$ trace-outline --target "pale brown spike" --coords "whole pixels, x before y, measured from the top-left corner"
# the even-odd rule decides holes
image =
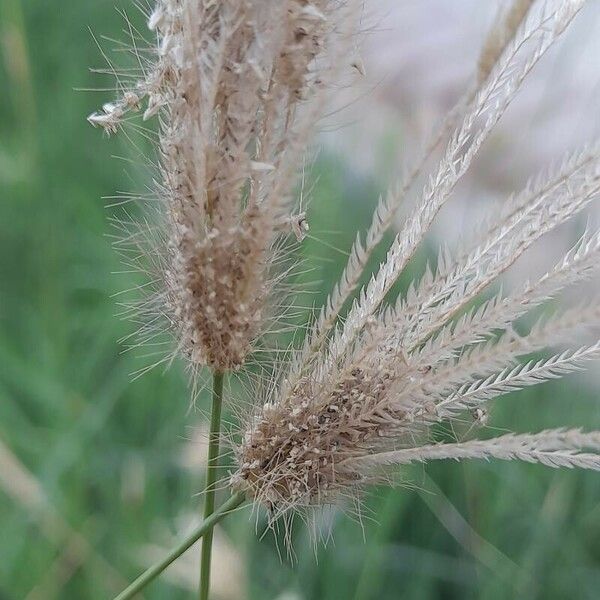
[[[325,81],[337,63],[338,41],[352,34],[335,20],[343,12],[337,2],[326,0],[158,0],[147,24],[156,37],[156,61],[134,88],[89,117],[89,122],[111,134],[126,126],[125,116],[143,108],[144,121],[159,115],[160,158],[157,194],[165,203],[162,238],[166,240],[158,270],[164,286],[159,295],[167,299],[161,310],[177,337],[177,349],[195,365],[208,365],[220,371],[237,369],[245,362],[263,328],[276,265],[277,237],[292,234],[301,240],[307,229],[307,221],[294,218],[293,201],[294,172],[301,164],[288,165],[291,146],[305,146],[324,108],[321,96]],[[301,102],[304,113],[312,102],[314,117],[298,126]]]

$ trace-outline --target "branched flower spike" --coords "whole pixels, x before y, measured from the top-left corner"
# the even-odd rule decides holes
[[[125,124],[128,114],[144,106],[144,120],[159,116],[159,175],[155,191],[165,205],[160,237],[166,247],[150,253],[158,256],[157,295],[141,304],[144,338],[151,339],[159,328],[157,316],[165,316],[178,338],[178,347],[194,365],[208,365],[219,372],[241,367],[263,327],[266,303],[272,286],[277,238],[290,230],[301,240],[307,227],[303,214],[293,214],[292,193],[295,177],[315,124],[321,115],[330,80],[345,63],[356,6],[332,0],[159,0],[147,23],[156,36],[155,58],[143,66],[143,77],[100,112],[90,115],[89,122],[114,134]]]
[[[472,307],[479,297],[539,239],[584,210],[600,192],[600,143],[591,144],[571,153],[507,200],[472,243],[451,251],[443,246],[436,262],[394,302],[389,294],[418,249],[434,221],[528,75],[577,14],[585,0],[514,0],[485,41],[471,85],[432,139],[406,181],[396,184],[381,198],[365,237],[358,236],[342,275],[307,333],[305,342],[279,371],[245,423],[234,450],[237,462],[231,481],[233,487],[281,515],[294,508],[333,502],[385,474],[389,466],[446,458],[517,459],[558,467],[600,468],[600,434],[562,429],[455,443],[432,443],[431,429],[438,422],[469,419],[480,425],[487,423],[486,403],[500,395],[578,370],[600,355],[600,342],[570,348],[545,359],[520,362],[532,353],[578,339],[600,323],[597,299],[536,322],[525,336],[516,332],[515,321],[597,271],[600,255],[600,232],[586,232],[552,270],[506,295],[499,294]],[[141,304],[143,337],[153,340],[159,317],[166,318],[177,337],[177,348],[196,366],[209,365],[216,373],[241,367],[264,328],[266,307],[273,283],[273,266],[280,236],[289,232],[302,239],[306,226],[303,214],[294,214],[294,183],[316,123],[322,115],[331,84],[352,61],[353,33],[363,5],[357,0],[159,0],[147,21],[157,43],[148,55],[136,52],[142,72],[129,86],[121,79],[122,94],[88,119],[111,135],[126,127],[132,112],[143,110],[144,119],[158,118],[159,158],[154,191],[161,201],[160,247],[149,257],[157,263],[157,294]],[[447,143],[414,208],[389,247],[386,258],[354,297],[371,255],[393,223],[401,200],[422,176],[425,166],[445,139]]]
[[[459,443],[431,444],[431,425],[450,419],[469,419],[483,425],[487,421],[486,403],[497,396],[581,369],[587,362],[600,357],[600,342],[564,351],[548,359],[520,364],[519,357],[568,341],[600,323],[600,313],[596,299],[535,324],[527,335],[518,335],[513,327],[514,321],[570,285],[593,275],[600,260],[600,233],[585,233],[571,251],[548,273],[506,296],[500,294],[473,309],[471,304],[537,240],[583,210],[600,193],[600,146],[596,143],[568,155],[561,164],[531,181],[523,191],[509,198],[472,245],[453,252],[443,249],[437,262],[394,303],[387,302],[388,293],[406,267],[438,213],[531,70],[582,7],[583,1],[550,0],[543,2],[515,2],[496,36],[489,39],[479,64],[479,87],[468,99],[439,164],[426,183],[416,207],[392,243],[384,262],[360,292],[343,320],[338,316],[365,268],[364,254],[375,246],[390,223],[402,186],[395,186],[380,203],[364,245],[359,238],[342,277],[308,335],[306,342],[278,377],[276,386],[248,421],[236,451],[238,464],[232,484],[280,515],[293,508],[332,502],[382,475],[383,466],[446,458],[518,459],[558,467],[600,468],[600,434],[560,430]]]
[[[550,271],[509,292],[479,298],[536,242],[586,209],[600,193],[600,141],[571,152],[508,199],[471,240],[456,249],[440,248],[437,260],[396,299],[392,292],[439,214],[531,71],[577,15],[586,0],[513,0],[485,40],[471,84],[441,125],[404,181],[395,184],[381,197],[365,236],[357,236],[342,274],[308,331],[302,346],[277,363],[269,383],[251,393],[259,401],[243,421],[233,444],[235,463],[229,482],[235,494],[214,512],[224,372],[242,367],[262,333],[276,278],[274,267],[285,234],[306,235],[305,215],[293,207],[295,181],[314,131],[342,70],[363,70],[353,51],[364,0],[157,0],[147,24],[155,39],[148,50],[142,50],[131,27],[139,73],[127,69],[118,80],[120,95],[87,119],[110,135],[125,131],[133,112],[157,121],[158,143],[152,196],[159,198],[158,223],[123,232],[136,249],[128,258],[133,265],[151,263],[156,272],[146,288],[157,291],[138,305],[142,342],[155,342],[165,319],[176,337],[176,350],[188,358],[194,369],[209,365],[214,379],[204,523],[165,558],[133,582],[118,598],[130,599],[203,535],[200,598],[208,598],[213,525],[248,498],[269,509],[272,518],[291,515],[291,510],[334,503],[388,477],[395,466],[444,459],[520,460],[552,467],[600,470],[600,433],[566,428],[436,444],[434,433],[440,424],[468,422],[468,434],[489,422],[488,403],[505,394],[577,371],[600,356],[600,341],[580,340],[600,324],[600,306],[597,297],[537,320],[525,334],[515,322],[575,284],[593,277],[600,263],[600,232],[587,231]],[[425,181],[414,208],[391,243],[384,260],[360,289],[370,258],[396,220],[399,203],[421,181]],[[437,150],[442,155],[427,179],[422,176]],[[550,357],[533,359],[530,354],[563,345]]]

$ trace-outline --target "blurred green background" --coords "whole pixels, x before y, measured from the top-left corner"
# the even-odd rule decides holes
[[[85,117],[111,95],[74,91],[112,85],[88,68],[104,64],[89,30],[117,37],[124,25],[111,0],[80,0],[58,4],[41,0],[0,0],[0,600],[107,599],[154,557],[152,545],[168,546],[190,517],[198,516],[203,473],[193,459],[201,444],[190,442],[201,423],[201,410],[190,411],[185,375],[179,365],[164,373],[156,370],[132,382],[131,374],[145,363],[133,353],[123,353],[118,340],[133,328],[118,318],[116,293],[136,283],[134,276],[112,274],[121,268],[107,236],[111,211],[100,197],[141,186],[142,172],[136,168],[133,150],[117,138],[108,140],[86,123]],[[402,477],[408,484],[394,490],[377,489],[367,498],[362,522],[333,514],[333,538],[315,547],[301,522],[295,529],[296,562],[280,558],[281,540],[270,534],[261,537],[265,521],[249,521],[247,510],[228,520],[214,554],[220,598],[324,600],[512,598],[597,599],[600,588],[600,478],[595,473],[557,472],[522,464],[443,464],[407,470]],[[357,229],[367,223],[378,187],[374,182],[356,181],[339,160],[322,154],[309,178],[315,183],[310,219],[313,234],[326,243],[308,239],[302,250],[321,281],[317,303],[340,269],[343,256],[327,245],[348,249]],[[497,401],[492,425],[525,431],[560,425],[600,427],[600,407],[596,392],[575,377]],[[145,599],[193,598],[196,561],[189,559],[146,589]],[[141,20],[134,9],[125,4],[134,22]],[[206,409],[206,396],[200,397],[197,409]]]

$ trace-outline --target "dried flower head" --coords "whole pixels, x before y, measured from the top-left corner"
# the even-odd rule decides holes
[[[549,0],[519,14],[520,25],[505,39],[475,94],[469,93],[457,130],[450,136],[443,157],[426,183],[415,209],[391,244],[384,262],[359,293],[344,318],[340,319],[342,308],[356,288],[370,254],[390,225],[404,186],[395,187],[379,203],[364,243],[358,237],[343,275],[290,364],[281,372],[262,406],[250,416],[236,450],[238,465],[232,483],[279,515],[291,508],[323,504],[381,477],[384,466],[445,458],[483,458],[518,459],[555,466],[600,469],[600,434],[562,430],[445,444],[431,444],[431,427],[449,419],[471,420],[473,427],[487,422],[486,402],[497,396],[580,369],[585,362],[600,356],[600,342],[568,350],[544,360],[520,363],[520,357],[576,338],[600,321],[600,310],[595,300],[539,322],[525,335],[517,334],[513,322],[570,285],[594,274],[600,255],[600,233],[585,233],[569,253],[549,272],[508,295],[499,294],[471,309],[472,303],[536,241],[584,209],[600,191],[600,146],[596,143],[568,155],[558,166],[532,180],[521,192],[509,198],[474,242],[452,252],[443,247],[435,265],[394,302],[388,301],[388,293],[408,264],[433,221],[532,68],[567,26],[584,2]]]
[[[147,339],[154,334],[155,311],[165,316],[178,335],[178,348],[196,365],[208,365],[219,371],[239,368],[244,362],[262,328],[267,298],[271,290],[277,240],[285,228],[300,240],[308,230],[304,216],[292,216],[294,179],[316,122],[320,119],[328,84],[345,63],[355,10],[354,4],[332,0],[159,0],[147,23],[156,36],[156,47],[149,60],[143,63],[143,76],[122,94],[121,98],[88,117],[91,124],[115,134],[125,122],[128,114],[144,105],[144,120],[159,115],[159,175],[155,190],[167,209],[160,237],[166,248],[157,252],[160,284],[156,302],[143,302],[142,311],[148,318],[142,330]]]

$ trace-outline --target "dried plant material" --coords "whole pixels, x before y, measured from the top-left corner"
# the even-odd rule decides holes
[[[518,334],[514,322],[570,286],[595,274],[600,254],[600,232],[587,232],[553,269],[508,295],[498,294],[472,309],[474,302],[538,240],[582,212],[600,194],[600,147],[595,143],[567,155],[559,165],[535,177],[488,222],[474,241],[454,250],[441,248],[436,262],[393,303],[388,297],[439,214],[531,71],[582,8],[583,0],[549,0],[534,2],[515,1],[483,45],[476,82],[450,114],[406,182],[395,185],[380,199],[365,237],[357,236],[344,271],[298,349],[287,363],[280,364],[266,389],[255,392],[261,403],[249,416],[234,449],[237,462],[230,484],[279,516],[292,509],[334,502],[380,477],[382,467],[443,458],[517,459],[559,467],[600,468],[600,434],[564,429],[447,444],[431,444],[431,427],[448,419],[467,420],[476,428],[489,422],[488,402],[504,394],[579,370],[600,355],[600,343],[576,344],[545,359],[522,360],[533,352],[578,339],[574,334],[600,325],[600,313],[594,300],[537,322],[526,335]],[[284,231],[301,241],[309,231],[305,215],[292,201],[295,176],[339,65],[364,72],[351,41],[361,3],[320,0],[179,0],[160,0],[148,20],[156,36],[158,49],[137,83],[88,119],[111,134],[120,131],[131,111],[144,110],[144,120],[158,115],[160,160],[157,193],[164,204],[164,254],[157,255],[159,295],[142,306],[142,314],[165,316],[178,335],[178,347],[195,366],[208,365],[218,373],[242,366],[263,327],[278,239]],[[443,138],[448,142],[410,215],[390,245],[386,257],[343,314],[366,272],[369,259],[393,222],[401,200],[417,179]],[[152,319],[142,330],[148,341],[156,334]]]
[[[290,509],[333,502],[381,476],[381,466],[444,458],[485,458],[516,459],[556,466],[600,469],[599,434],[560,430],[452,444],[429,444],[431,426],[448,419],[473,421],[473,428],[488,423],[487,403],[500,395],[581,369],[588,361],[600,358],[600,342],[573,348],[544,359],[520,363],[520,358],[542,349],[577,339],[576,333],[600,326],[600,311],[595,300],[538,322],[526,335],[518,335],[512,323],[568,286],[595,274],[600,254],[600,233],[586,233],[555,268],[506,297],[500,293],[473,310],[472,303],[539,239],[584,210],[600,192],[600,151],[596,143],[568,155],[558,166],[537,176],[519,193],[509,198],[498,215],[482,228],[480,239],[453,252],[443,247],[436,263],[393,304],[386,297],[405,269],[430,226],[533,67],[568,25],[584,2],[545,1],[531,9],[518,2],[507,19],[502,52],[494,52],[494,67],[469,103],[433,175],[427,180],[418,204],[390,246],[386,258],[359,293],[343,320],[338,316],[364,272],[371,249],[378,244],[394,213],[399,186],[393,188],[379,203],[365,242],[358,237],[346,268],[299,351],[277,377],[262,405],[249,419],[240,444],[235,449],[239,466],[231,483],[271,509],[273,517],[284,514]]]
[[[513,0],[510,6],[498,20],[491,29],[483,45],[479,60],[478,69],[478,77],[479,81],[484,81],[489,75],[500,56],[521,25],[535,0]]]
[[[149,253],[157,255],[157,296],[140,304],[144,324],[142,334],[147,341],[157,334],[157,316],[164,316],[178,337],[178,348],[195,365],[208,365],[219,372],[240,368],[264,328],[267,301],[273,289],[278,240],[282,234],[291,233],[301,242],[308,228],[304,214],[293,215],[295,176],[324,106],[325,96],[348,51],[358,4],[324,0],[223,0],[184,1],[160,0],[148,20],[148,28],[156,33],[156,59],[144,68],[144,76],[117,101],[103,105],[102,111],[89,115],[89,123],[116,134],[131,111],[143,108],[145,121],[159,115],[160,162],[156,193],[166,206],[160,237],[165,247]]]
[[[353,465],[360,470],[366,467],[400,464],[408,464],[414,462],[426,462],[430,460],[447,459],[461,460],[467,458],[488,460],[492,458],[504,460],[520,460],[532,463],[540,463],[553,468],[572,468],[576,467],[596,470],[600,470],[600,432],[586,433],[577,430],[549,430],[534,434],[518,435],[510,434],[489,440],[476,440],[460,443],[439,444],[388,452],[360,459]],[[584,448],[594,451],[594,453],[581,452]]]

